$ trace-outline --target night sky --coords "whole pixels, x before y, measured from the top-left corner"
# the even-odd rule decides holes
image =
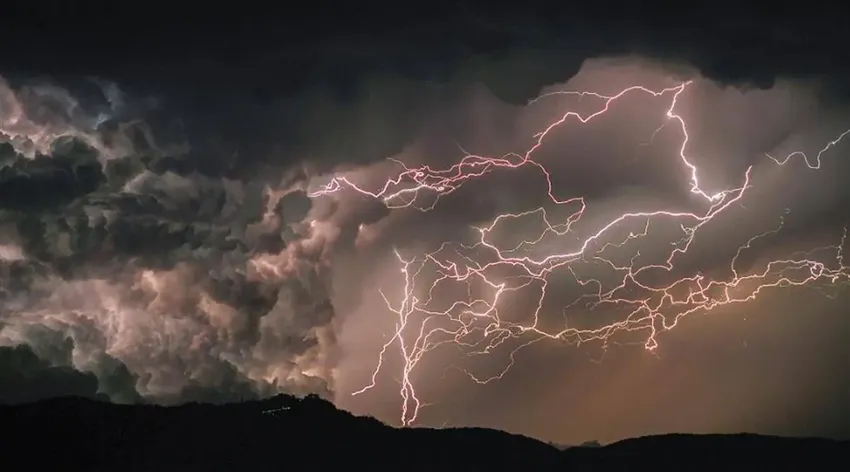
[[[735,4],[676,11],[490,7],[444,2],[371,9],[312,4],[288,8],[125,8],[103,2],[10,7],[0,43],[0,402],[20,403],[60,395],[94,396],[121,403],[243,400],[283,393],[318,394],[347,410],[401,426],[488,426],[567,445],[668,432],[741,432],[850,438],[850,262],[845,227],[850,221],[850,147],[849,55],[844,49],[842,13],[822,10],[759,11]]]

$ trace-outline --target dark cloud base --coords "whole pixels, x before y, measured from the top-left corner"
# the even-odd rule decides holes
[[[55,26],[55,34],[69,37],[65,42],[37,41],[25,17],[9,26],[31,40],[5,45],[4,57],[14,57],[4,75],[29,80],[34,77],[69,77],[68,82],[81,82],[80,77],[103,76],[117,81],[132,97],[158,97],[172,115],[182,115],[182,127],[191,134],[193,147],[206,157],[193,164],[216,162],[219,171],[238,149],[238,172],[256,172],[272,143],[286,143],[287,154],[356,163],[395,154],[416,135],[419,119],[457,97],[468,85],[483,82],[502,100],[520,105],[535,97],[542,86],[563,82],[576,73],[585,59],[605,56],[632,55],[695,67],[703,76],[725,83],[769,87],[777,76],[824,78],[837,94],[850,75],[845,52],[835,46],[841,35],[836,12],[827,7],[809,10],[775,8],[765,11],[745,3],[723,6],[713,3],[699,4],[655,14],[655,9],[622,8],[602,12],[587,7],[483,8],[456,2],[439,2],[408,11],[386,6],[376,9],[335,7],[331,18],[321,3],[276,16],[274,10],[245,8],[239,11],[168,12],[154,8],[134,13],[135,24],[157,24],[156,29],[138,28],[133,35],[116,35],[110,27],[108,8],[96,15],[81,7],[67,12],[68,21]]]

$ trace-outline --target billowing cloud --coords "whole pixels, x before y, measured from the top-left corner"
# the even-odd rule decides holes
[[[160,148],[142,122],[118,122],[108,109],[95,117],[61,88],[36,86],[13,90],[5,83],[2,134],[6,163],[2,172],[4,230],[2,343],[6,345],[29,345],[55,363],[67,362],[82,371],[100,375],[104,364],[116,359],[131,372],[136,390],[144,397],[161,401],[183,400],[192,391],[240,389],[256,394],[268,391],[328,392],[332,387],[327,365],[334,348],[333,312],[326,282],[330,262],[326,247],[335,237],[310,224],[311,201],[290,181],[279,181],[274,188],[259,180],[245,181],[203,174],[181,164],[186,147]],[[53,355],[45,346],[68,339],[72,345],[70,354]],[[103,100],[116,104],[115,89],[105,87]]]

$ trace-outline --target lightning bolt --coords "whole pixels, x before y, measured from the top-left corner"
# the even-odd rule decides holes
[[[537,101],[559,94],[598,100],[602,104],[588,115],[569,110],[534,136],[533,145],[522,154],[510,153],[497,158],[468,154],[448,168],[410,167],[399,161],[402,171],[375,190],[369,190],[339,175],[310,195],[317,198],[347,189],[382,201],[388,208],[415,208],[426,212],[472,179],[480,179],[495,170],[527,167],[538,170],[545,179],[550,204],[568,210],[569,216],[557,222],[546,206],[525,212],[497,215],[488,226],[474,228],[478,238],[472,246],[445,242],[435,251],[408,259],[396,251],[404,282],[400,301],[394,303],[379,290],[389,310],[397,317],[395,332],[381,349],[369,383],[353,395],[358,395],[374,388],[390,347],[397,344],[404,364],[400,375],[401,424],[412,425],[424,404],[419,398],[411,375],[427,353],[451,343],[471,355],[487,354],[511,339],[519,344],[510,351],[509,362],[499,373],[483,378],[461,368],[473,381],[484,384],[500,378],[510,369],[519,350],[542,340],[555,340],[575,344],[597,341],[606,346],[617,334],[638,333],[646,350],[655,350],[659,333],[673,329],[683,317],[727,305],[748,302],[770,288],[816,284],[834,284],[850,282],[850,266],[845,264],[843,249],[847,236],[846,228],[838,243],[784,259],[771,260],[759,271],[739,272],[739,257],[757,241],[780,232],[784,219],[772,230],[753,236],[737,250],[729,263],[731,278],[713,278],[700,274],[660,284],[646,281],[659,273],[671,275],[678,260],[688,252],[698,232],[731,206],[741,203],[752,185],[752,166],[745,171],[739,186],[716,192],[706,191],[700,182],[699,171],[687,154],[690,137],[686,120],[675,111],[679,100],[691,81],[657,91],[636,84],[610,96],[591,92],[560,91],[538,97]],[[577,238],[574,226],[582,219],[587,206],[584,197],[561,198],[555,194],[550,172],[533,157],[553,131],[570,123],[584,124],[604,114],[622,97],[641,93],[668,102],[663,123],[652,136],[667,126],[675,126],[681,136],[678,157],[689,175],[690,192],[702,203],[700,212],[651,211],[624,213],[604,223],[566,252],[548,253],[539,249],[545,238]],[[563,268],[581,286],[589,290],[564,309],[592,311],[605,306],[625,310],[620,320],[590,329],[564,325],[555,331],[543,328],[540,316],[550,285],[550,275]],[[635,241],[649,236],[653,226],[665,221],[677,224],[682,236],[657,263],[638,263],[643,254],[636,250],[626,264],[606,255],[610,250],[626,249]],[[544,224],[538,236],[505,249],[494,242],[492,236],[506,221],[534,217]],[[537,296],[530,322],[522,323],[504,320],[497,307],[506,296],[519,291],[532,292]],[[822,155],[835,147],[850,133],[849,128],[811,157],[797,151],[782,158],[766,155],[780,167],[798,156],[811,170],[820,168]],[[463,286],[468,296],[438,309],[435,293],[446,285]],[[581,277],[579,266],[599,265],[618,278],[612,285],[597,278]],[[485,298],[473,296],[474,283],[490,292]],[[416,205],[423,193],[431,196],[429,206]],[[618,236],[620,230],[637,227],[643,230]],[[814,256],[825,251],[833,255],[829,261]]]

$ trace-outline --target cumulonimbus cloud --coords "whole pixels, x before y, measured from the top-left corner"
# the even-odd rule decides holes
[[[578,41],[601,36],[580,25],[559,38],[538,32],[521,47],[495,47],[487,53],[462,55],[463,46],[445,48],[446,59],[420,73],[383,69],[376,44],[346,48],[337,54],[335,68],[348,63],[347,74],[318,83],[303,80],[297,90],[284,91],[270,78],[258,93],[270,99],[262,104],[243,86],[195,97],[190,91],[162,92],[165,98],[185,94],[193,99],[164,101],[186,116],[186,133],[169,143],[151,120],[142,119],[115,85],[98,83],[99,98],[81,99],[57,86],[3,84],[0,201],[3,228],[0,255],[3,273],[2,343],[30,345],[41,356],[108,379],[120,365],[135,390],[150,401],[170,402],[196,398],[228,398],[277,392],[330,392],[335,388],[333,369],[338,360],[339,310],[350,311],[359,301],[340,307],[336,262],[351,250],[380,252],[392,244],[423,244],[458,234],[493,215],[507,201],[490,191],[484,201],[471,201],[414,223],[370,199],[307,199],[307,185],[334,175],[357,175],[361,182],[377,184],[394,170],[385,157],[404,155],[422,163],[450,162],[452,152],[431,152],[426,134],[435,132],[476,101],[467,99],[481,87],[504,108],[523,106],[546,86],[570,80],[587,57],[638,53],[663,65],[664,75],[686,78],[694,70],[673,64],[693,64],[705,77],[722,83],[772,85],[776,76],[828,73],[826,66],[798,53],[779,59],[786,39],[753,38],[749,50],[714,51],[693,32],[648,37],[640,28],[624,29],[612,41]],[[478,26],[506,44],[525,31],[521,23],[478,19]],[[187,112],[200,102],[225,103],[214,120]],[[344,282],[347,299],[363,297],[362,279]],[[750,38],[742,30],[727,31],[727,40]],[[375,271],[364,257],[352,271]],[[102,380],[102,387],[117,398],[121,390]],[[514,145],[503,135],[502,147]]]

